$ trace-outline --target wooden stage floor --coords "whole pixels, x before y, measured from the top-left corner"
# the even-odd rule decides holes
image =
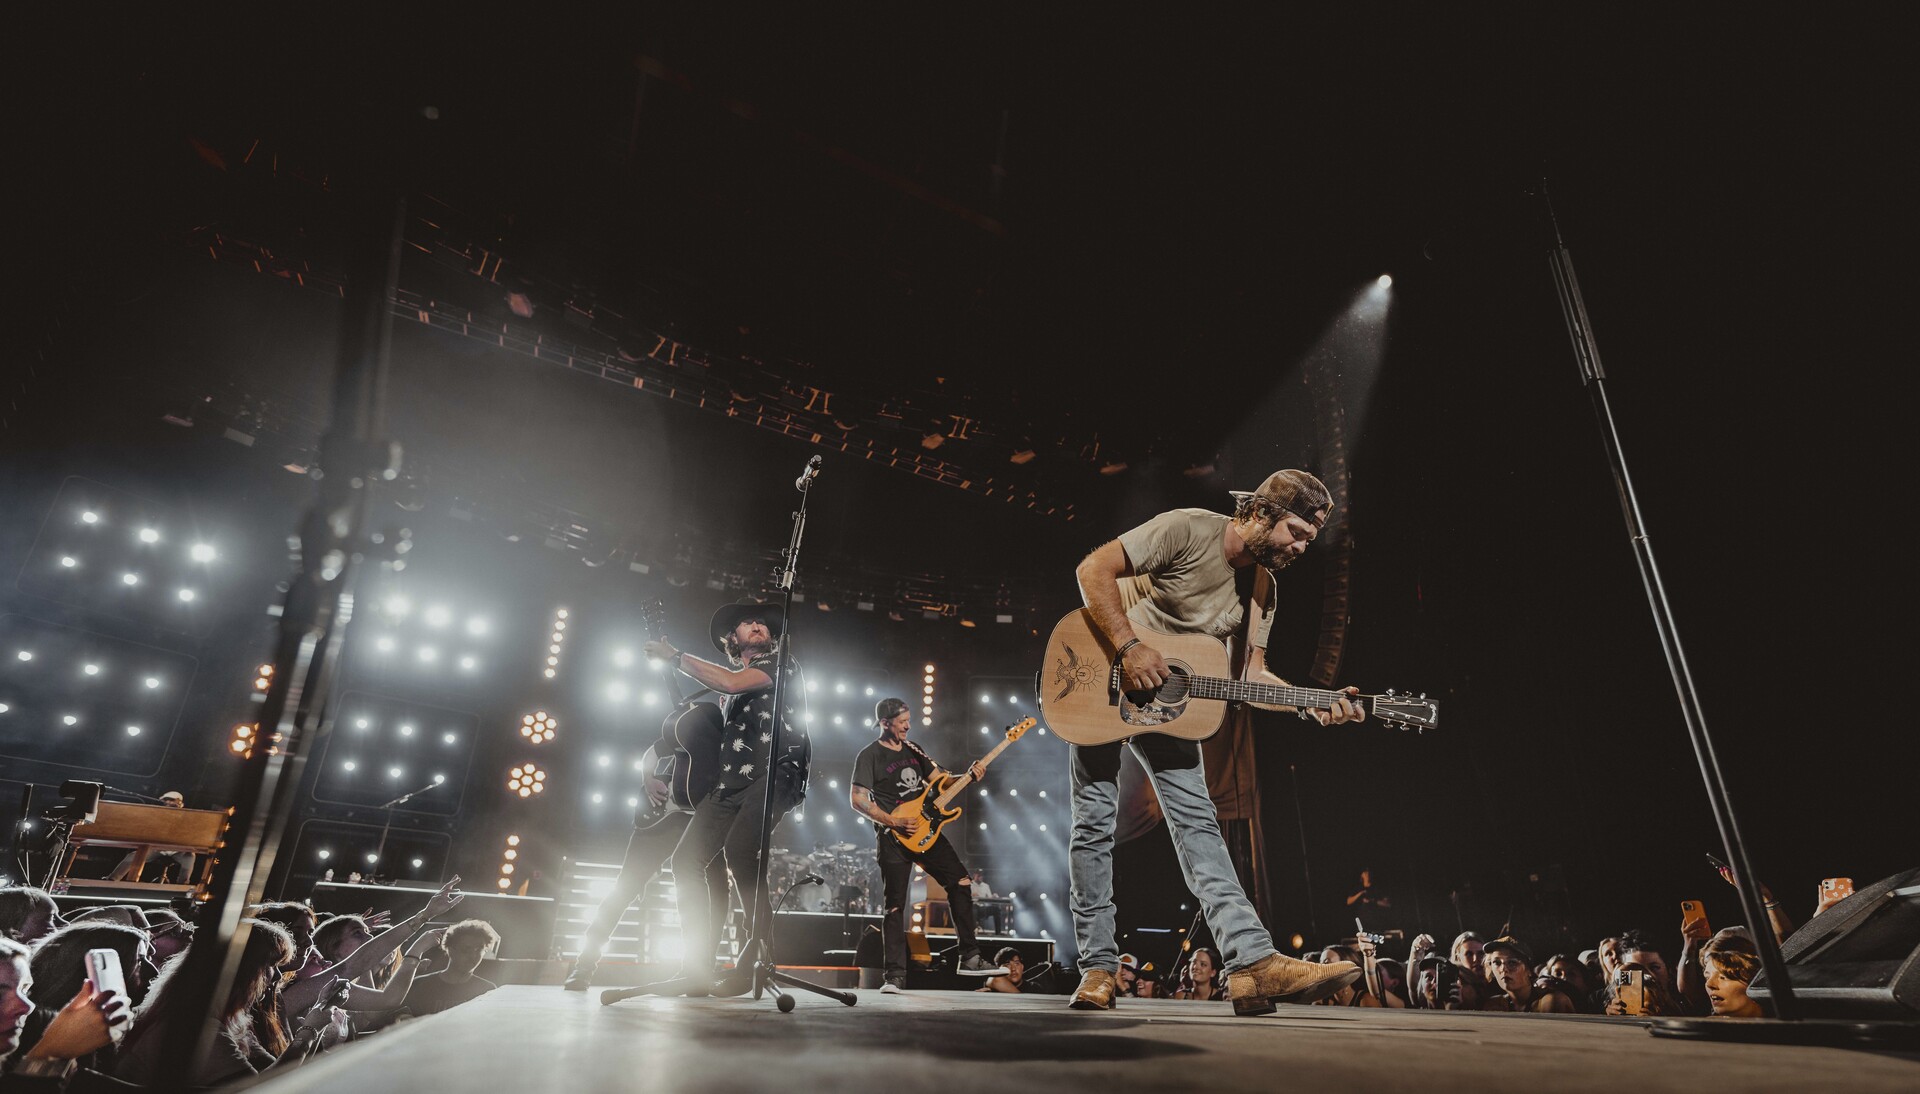
[[[861,990],[854,1008],[802,991],[794,1014],[780,1014],[769,999],[634,999],[602,1007],[596,993],[571,994],[550,986],[509,985],[452,1011],[403,1024],[282,1075],[256,1078],[245,1085],[272,1094],[458,1090],[500,1094],[534,1091],[886,1092],[914,1087],[939,1093],[1156,1089],[1206,1092],[1463,1091],[1559,1092],[1738,1091],[1920,1091],[1920,1055],[1856,1049],[1704,1042],[1655,1037],[1630,1020],[1289,1006],[1261,1018],[1235,1018],[1225,1004],[1125,1000],[1115,1012],[1071,1012],[1064,997],[924,991],[892,996]]]

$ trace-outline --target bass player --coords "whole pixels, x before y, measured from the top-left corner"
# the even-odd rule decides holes
[[[907,739],[912,718],[905,700],[889,697],[876,703],[875,720],[880,735],[856,756],[849,791],[851,807],[875,823],[878,862],[883,879],[886,909],[881,921],[886,965],[882,993],[898,993],[904,989],[907,969],[907,940],[903,918],[913,867],[918,864],[946,890],[957,939],[955,971],[964,976],[987,977],[1004,975],[1008,970],[990,964],[981,956],[977,942],[970,873],[943,832],[925,852],[914,852],[894,834],[913,831],[912,821],[892,817],[891,810],[922,791],[943,770],[921,749]],[[968,769],[976,783],[984,778],[985,766],[977,761]]]

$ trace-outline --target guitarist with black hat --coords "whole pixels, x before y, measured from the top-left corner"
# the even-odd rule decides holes
[[[709,622],[710,638],[729,663],[723,665],[697,658],[659,639],[644,646],[647,657],[662,660],[724,698],[725,718],[720,740],[720,763],[715,785],[694,807],[692,817],[672,856],[675,873],[691,877],[723,853],[751,920],[755,901],[759,906],[758,923],[772,924],[770,901],[760,889],[756,864],[769,772],[774,776],[774,824],[804,799],[811,745],[804,728],[784,712],[781,721],[781,755],[771,755],[777,644],[784,633],[784,613],[781,605],[745,600],[722,607]],[[706,885],[676,885],[678,911],[684,934],[682,975],[659,987],[660,994],[705,995],[712,991],[712,958],[718,942],[709,933],[709,899]],[[725,984],[721,993],[736,993],[750,987],[750,969],[737,969],[739,984]],[[798,690],[797,674],[790,657],[783,694],[790,697]]]
[[[881,920],[886,966],[882,993],[897,993],[904,989],[907,970],[907,944],[902,916],[915,863],[946,890],[958,941],[956,970],[960,975],[986,977],[1003,975],[1008,971],[983,959],[978,948],[969,872],[944,832],[922,853],[909,848],[893,833],[913,830],[912,822],[895,818],[889,811],[925,788],[942,769],[920,748],[906,739],[912,719],[907,703],[898,698],[884,698],[875,705],[875,719],[880,735],[856,756],[849,791],[851,807],[874,822],[877,835],[877,854],[885,891],[885,912]],[[976,782],[984,778],[984,764],[977,762],[968,769]]]

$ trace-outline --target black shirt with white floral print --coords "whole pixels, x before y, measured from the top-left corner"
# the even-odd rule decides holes
[[[719,787],[742,788],[762,778],[767,768],[772,736],[773,680],[778,658],[770,652],[750,660],[747,667],[763,670],[770,682],[759,689],[734,694],[726,699],[726,716],[721,738]],[[782,721],[782,766],[803,785],[810,752],[810,742],[803,727],[790,717],[800,683],[796,667],[789,660],[783,697],[789,716]]]

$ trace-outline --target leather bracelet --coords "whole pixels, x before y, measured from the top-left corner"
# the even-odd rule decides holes
[[[1115,657],[1116,662],[1123,660],[1126,653],[1133,647],[1140,644],[1140,640],[1136,637],[1123,644],[1116,652]]]

